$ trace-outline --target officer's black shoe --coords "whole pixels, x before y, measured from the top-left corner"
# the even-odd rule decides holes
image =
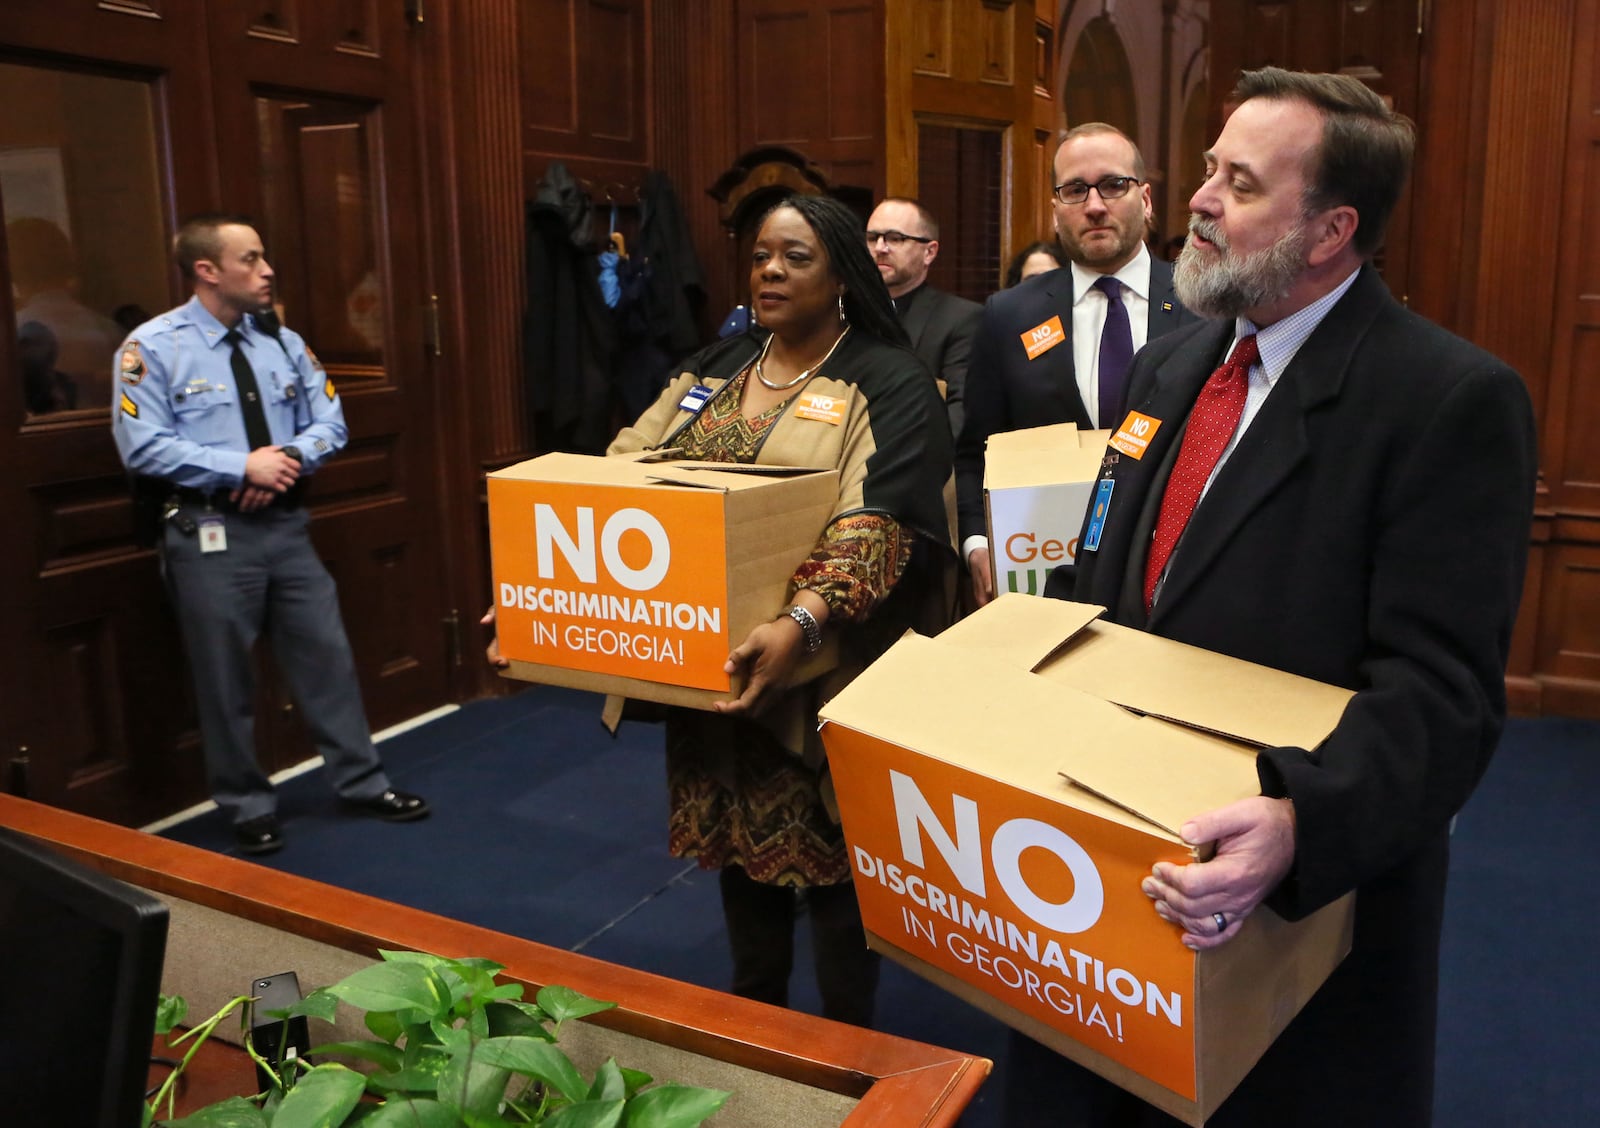
[[[377,796],[366,799],[344,799],[347,805],[364,813],[392,822],[405,822],[425,818],[430,812],[429,804],[421,796],[390,789]]]
[[[280,825],[275,815],[267,814],[236,824],[234,830],[238,847],[242,853],[258,856],[274,853],[283,847],[284,841]]]

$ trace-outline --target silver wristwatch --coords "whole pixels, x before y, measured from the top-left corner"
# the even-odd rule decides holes
[[[805,651],[808,655],[816,653],[822,646],[822,629],[814,615],[804,607],[799,605],[792,605],[785,610],[784,614],[794,620],[802,629]]]

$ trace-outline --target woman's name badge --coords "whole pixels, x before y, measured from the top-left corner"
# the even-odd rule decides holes
[[[1092,514],[1080,547],[1080,551],[1097,551],[1100,545],[1101,537],[1115,483],[1114,479],[1107,478],[1099,480],[1092,506]]]
[[[200,552],[204,554],[225,551],[227,546],[224,519],[219,515],[200,517],[197,524]]]
[[[680,409],[687,411],[697,411],[712,394],[712,389],[706,385],[695,385],[688,390],[680,402]]]
[[[1061,319],[1058,315],[1019,335],[1026,352],[1028,359],[1032,360],[1060,344],[1066,339]]]
[[[800,395],[795,413],[798,417],[838,425],[843,422],[845,402],[843,398],[808,392]]]

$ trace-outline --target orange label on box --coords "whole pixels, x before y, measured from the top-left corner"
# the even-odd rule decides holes
[[[1130,411],[1123,424],[1109,441],[1109,446],[1137,460],[1142,458],[1151,440],[1161,425],[1161,421],[1134,411]]]
[[[723,494],[716,491],[490,479],[489,484],[491,543],[496,585],[497,635],[502,655],[517,660],[717,691],[731,688],[724,666],[729,652]]]
[[[1066,340],[1060,316],[1052,316],[1049,320],[1021,334],[1020,338],[1030,361]]]
[[[1155,859],[1188,860],[1172,843],[831,723],[824,731],[864,926],[884,940],[1190,1100],[1196,1095],[1194,998],[1196,956],[1181,944],[1178,929],[1159,920],[1139,885]]]

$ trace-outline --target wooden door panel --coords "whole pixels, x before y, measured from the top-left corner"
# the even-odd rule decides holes
[[[319,472],[311,490],[315,542],[339,584],[345,624],[355,651],[367,716],[375,729],[407,718],[449,699],[441,549],[424,535],[437,521],[436,484],[427,472],[435,451],[421,316],[426,289],[419,249],[420,200],[411,97],[412,75],[400,5],[286,3],[240,3],[217,37],[212,66],[229,76],[218,83],[219,153],[224,182],[257,216],[279,283],[276,294],[286,323],[307,338],[339,392],[350,431],[349,447]],[[270,766],[284,766],[306,754],[281,700],[270,712],[274,732],[260,741]]]
[[[49,328],[74,396],[36,413],[17,392],[0,395],[0,520],[14,537],[0,564],[0,583],[13,599],[0,673],[6,782],[53,803],[131,822],[202,796],[185,666],[151,552],[134,547],[126,483],[108,431],[114,346],[121,327],[100,328],[121,304],[156,313],[174,303],[177,284],[164,251],[173,213],[206,206],[216,184],[205,157],[211,138],[210,102],[203,83],[204,7],[200,0],[100,3],[83,0],[7,0],[0,9],[0,75],[8,112],[0,125],[0,205],[8,221],[48,221],[64,247],[69,277],[37,288],[70,294],[74,311],[97,322],[82,360],[64,364],[70,333],[30,297],[28,251],[20,239],[0,243],[0,376],[6,389],[20,389],[36,357],[19,346],[12,326],[34,321]]]

